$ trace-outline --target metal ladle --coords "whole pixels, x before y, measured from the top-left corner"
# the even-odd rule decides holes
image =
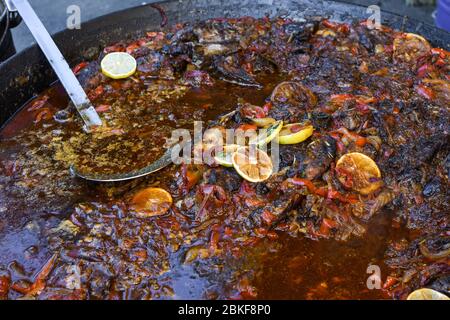
[[[18,12],[27,26],[55,72],[84,122],[84,129],[89,132],[92,128],[102,125],[102,121],[82,87],[50,35],[27,0],[6,0],[6,4],[9,12],[13,13]],[[76,167],[72,165],[70,168],[71,173],[86,180],[101,182],[112,182],[129,180],[141,177],[152,173],[162,169],[172,163],[171,156],[173,146],[160,158],[145,168],[128,173],[107,175],[91,173],[83,173],[78,171]]]

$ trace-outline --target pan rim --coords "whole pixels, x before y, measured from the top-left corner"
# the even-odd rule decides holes
[[[146,7],[150,7],[153,5],[162,5],[164,4],[180,2],[180,0],[164,0],[155,2],[139,5],[124,9],[119,10],[88,20],[81,24],[97,24],[101,21],[110,16],[121,15],[129,11],[134,9]],[[395,16],[398,18],[406,19],[418,25],[422,25],[435,30],[447,34],[450,38],[450,32],[428,23],[415,18],[413,18],[407,15],[402,16],[398,14],[391,11],[382,9],[380,13],[386,13],[390,15]],[[15,54],[15,55],[0,63],[0,70],[2,65],[7,63],[11,59],[12,59],[23,52],[37,47],[37,43],[32,43],[20,51]],[[344,4],[348,6],[352,6],[362,8],[366,8],[366,6],[359,4],[352,3],[344,0],[323,0],[323,2],[333,2],[339,4]],[[51,34],[52,37],[58,37],[65,33],[69,32],[72,30],[64,29]]]

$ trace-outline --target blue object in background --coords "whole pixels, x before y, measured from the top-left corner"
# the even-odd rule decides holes
[[[438,0],[436,16],[436,25],[440,28],[444,29],[450,32],[450,0]]]

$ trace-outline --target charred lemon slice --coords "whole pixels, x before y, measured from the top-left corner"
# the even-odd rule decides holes
[[[431,51],[431,47],[427,40],[421,36],[413,33],[405,33],[398,36],[394,39],[393,46],[393,57],[396,62],[412,62],[416,63],[419,58],[425,55]]]
[[[124,52],[114,52],[108,54],[102,59],[101,64],[102,73],[106,76],[115,79],[123,79],[131,76],[136,72],[137,64],[135,58],[129,54]]]
[[[383,184],[381,177],[381,173],[375,162],[369,157],[361,153],[348,153],[341,157],[336,164],[336,170],[339,181],[346,187],[354,190],[364,195],[370,194],[380,188]]]
[[[234,145],[227,145],[223,147],[223,151],[218,152],[218,153],[214,158],[217,163],[223,166],[228,167],[233,167],[232,158],[233,153],[241,146],[237,145],[232,144]]]
[[[306,124],[297,123],[295,124],[290,124],[283,126],[283,127],[279,134],[279,144],[296,144],[304,141],[310,137],[313,133],[314,129],[312,125]]]
[[[427,288],[424,288],[413,291],[407,298],[407,300],[450,300],[450,298],[443,294],[437,291]]]
[[[170,208],[172,204],[172,198],[170,194],[165,190],[160,188],[154,188],[150,187],[152,188],[147,188],[135,194],[131,201],[133,209],[134,209],[139,217],[150,217],[162,215],[166,213]]]
[[[273,123],[266,128],[260,131],[256,139],[252,139],[249,144],[254,144],[258,146],[264,145],[269,143],[277,137],[283,126],[283,121],[280,120]]]
[[[269,178],[273,171],[273,166],[271,158],[269,157],[267,153],[259,149],[254,146],[248,147],[240,147],[233,153],[232,158],[232,162],[233,166],[240,176],[246,180],[254,183],[263,181]]]

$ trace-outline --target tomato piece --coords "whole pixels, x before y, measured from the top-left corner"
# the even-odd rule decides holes
[[[329,190],[328,188],[327,198],[330,199],[334,199],[344,203],[354,203],[358,202],[358,198],[354,195],[350,195],[352,194],[346,196],[342,194],[338,191],[334,190],[330,188]]]
[[[6,274],[0,275],[0,300],[6,300],[8,297],[8,293],[10,289],[11,283],[11,278],[9,273],[4,273]]]
[[[362,114],[366,114],[370,112],[370,109],[368,105],[366,104],[357,104],[356,108],[357,108],[358,111]]]
[[[111,111],[111,107],[112,106],[103,104],[98,106],[95,109],[96,111],[100,113],[109,111],[110,109]]]
[[[82,69],[83,69],[89,64],[86,62],[82,62],[78,64],[77,64],[72,70],[75,75],[78,75]]]
[[[431,100],[435,98],[435,94],[434,94],[433,90],[421,84],[417,86],[416,87],[416,92],[427,99]]]
[[[355,144],[360,147],[362,147],[367,143],[367,139],[363,137],[359,136],[355,139]]]
[[[431,67],[429,64],[425,64],[421,66],[420,66],[417,71],[417,76],[420,78],[426,77],[432,69],[432,65]]]
[[[397,283],[399,281],[395,278],[390,276],[389,275],[383,285],[383,289],[389,289]]]
[[[330,228],[323,220],[322,222],[319,229],[319,235],[324,237],[328,237],[330,234]]]
[[[350,188],[353,186],[353,178],[351,172],[344,168],[338,167],[339,168],[335,168],[335,169],[338,174],[339,175],[343,177],[343,179],[342,183],[345,187]]]
[[[157,32],[151,31],[153,32],[147,32],[146,35],[148,38],[153,38],[157,36],[158,32]]]
[[[212,228],[211,234],[210,237],[210,250],[213,252],[217,251],[220,238],[219,227],[218,225],[214,225]]]
[[[241,113],[244,116],[248,118],[264,118],[266,117],[266,113],[262,107],[251,105],[247,105],[242,108]]]
[[[263,111],[266,113],[264,114],[268,114],[270,110],[271,110],[273,106],[272,102],[268,101],[270,102],[266,102],[268,103],[264,104],[263,109]]]
[[[184,191],[187,192],[193,188],[200,180],[202,175],[201,171],[189,168],[186,164],[183,164],[182,169],[181,175],[182,175],[184,182]]]
[[[354,95],[348,94],[335,94],[330,97],[330,102],[337,105],[342,106],[344,102],[348,101],[349,100],[354,98]]]
[[[101,86],[99,86],[93,90],[91,90],[88,94],[88,96],[90,100],[94,100],[101,96],[104,92],[104,87],[100,85]]]
[[[330,20],[326,19],[322,21],[322,25],[326,27],[327,28],[333,29],[337,29],[338,25],[337,23],[329,21]]]
[[[310,193],[314,194],[330,199],[337,200],[344,203],[356,203],[359,199],[354,195],[343,195],[338,191],[331,188],[325,187],[317,188],[311,180],[294,177],[289,180],[291,182],[295,185],[305,186]]]
[[[105,48],[103,51],[106,54],[113,52],[125,52],[125,48],[124,45],[120,44],[116,44]]]
[[[48,102],[49,98],[49,96],[45,95],[41,97],[34,101],[31,105],[27,110],[27,111],[32,112],[30,111],[35,111],[40,109]]]
[[[439,67],[443,67],[447,65],[447,63],[444,59],[440,58],[435,62],[435,66],[436,65]]]
[[[326,218],[323,218],[322,222],[329,228],[336,228],[338,225],[336,221]]]
[[[336,141],[337,145],[337,147],[338,151],[342,153],[345,149],[345,146],[341,140],[341,139],[338,133],[334,133],[332,132],[328,134]]]
[[[134,43],[128,46],[127,47],[125,51],[129,54],[131,54],[137,49],[141,47],[138,43]]]
[[[343,135],[355,143],[357,146],[362,147],[367,143],[367,139],[366,138],[348,130],[347,128],[343,127],[340,128],[334,131]]]
[[[378,101],[378,99],[374,97],[361,96],[357,96],[356,99],[357,103],[362,104],[367,104],[374,103]]]
[[[246,62],[243,66],[243,68],[247,73],[252,74],[253,74],[254,71],[253,66],[249,61],[247,64]]]
[[[227,237],[231,237],[233,234],[233,229],[227,226],[227,227],[224,228],[224,235]]]
[[[42,121],[43,120],[48,120],[52,119],[53,115],[52,111],[48,108],[42,108],[37,114],[35,117],[34,123],[38,123]]]
[[[277,217],[268,210],[264,210],[261,215],[261,219],[268,225],[272,225],[274,221],[275,221]]]
[[[444,59],[448,56],[450,56],[450,52],[440,48],[432,48],[431,51],[432,54],[435,55],[439,55],[440,57],[440,58]]]
[[[257,130],[257,126],[253,124],[241,124],[238,128],[237,130],[247,131],[250,130],[255,130],[255,131]]]
[[[38,294],[43,290],[44,290],[46,286],[46,282],[47,278],[53,269],[59,254],[55,253],[46,263],[39,272],[36,277],[34,283],[27,287],[22,287],[15,284],[11,287],[15,291],[31,296]]]
[[[294,185],[305,186],[306,186],[309,192],[311,193],[315,193],[317,189],[315,185],[313,184],[311,180],[300,178],[295,177],[290,180]]]

